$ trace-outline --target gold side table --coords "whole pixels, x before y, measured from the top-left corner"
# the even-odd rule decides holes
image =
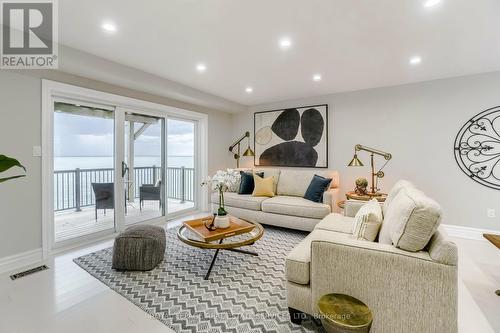
[[[370,194],[362,195],[357,194],[353,191],[346,193],[346,199],[349,200],[368,201],[372,199],[372,198],[376,198],[379,202],[383,202],[387,199],[387,194],[383,193],[378,193],[375,195]],[[337,206],[341,209],[344,209],[346,200],[342,200],[337,202]]]
[[[373,318],[371,311],[366,304],[355,298],[348,295],[332,293],[322,296],[318,302],[319,313],[320,313],[323,326],[328,333],[334,333],[369,332],[370,330]]]
[[[376,198],[379,202],[383,202],[387,199],[387,194],[385,193],[378,193],[375,195],[368,193],[365,195],[361,195],[357,194],[353,191],[346,193],[346,198],[352,200],[368,201],[372,199],[372,198]]]

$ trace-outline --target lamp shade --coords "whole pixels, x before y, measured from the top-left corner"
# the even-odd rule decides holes
[[[353,158],[348,165],[350,167],[355,167],[364,166],[364,164],[358,159],[357,154],[356,155],[355,153]]]
[[[250,147],[248,147],[243,154],[243,156],[255,156],[255,155],[253,151]]]

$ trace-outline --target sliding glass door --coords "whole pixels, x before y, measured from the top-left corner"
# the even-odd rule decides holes
[[[168,214],[178,214],[189,210],[193,210],[196,205],[195,181],[196,177],[195,167],[196,163],[196,123],[188,120],[175,118],[168,118],[167,123],[167,150],[168,154],[167,163],[166,187],[168,200]]]
[[[164,180],[165,168],[165,118],[143,114],[137,112],[125,111],[124,144],[124,158],[123,162],[124,184],[126,202],[125,209],[125,225],[146,221],[164,216],[166,211],[165,198],[165,184]]]
[[[111,234],[123,230],[126,226],[147,221],[166,221],[166,217],[178,215],[195,209],[197,205],[199,181],[197,181],[197,122],[179,118],[169,118],[167,114],[67,100],[54,101],[53,118],[53,243],[56,247],[77,242],[83,238],[90,239]]]
[[[115,217],[114,210],[115,206],[113,186],[115,181],[114,162],[114,110],[70,103],[56,102],[54,106],[53,141],[54,170],[53,174],[54,216],[54,223],[53,227],[55,244],[61,242],[91,234],[115,230]]]

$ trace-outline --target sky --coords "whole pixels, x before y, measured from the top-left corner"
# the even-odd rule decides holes
[[[113,119],[109,119],[76,115],[57,111],[54,115],[54,153],[56,157],[71,156],[113,156],[113,143],[114,123]],[[194,149],[194,124],[190,122],[169,119],[167,123],[168,143],[167,151],[169,156],[188,156],[193,155]],[[149,127],[135,142],[135,156],[160,156],[161,148],[161,126],[159,121],[158,123]],[[136,124],[136,130],[140,128],[140,124]]]

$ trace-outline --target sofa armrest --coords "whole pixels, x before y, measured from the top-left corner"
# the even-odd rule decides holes
[[[357,240],[334,233],[325,233],[324,237],[311,241],[311,282],[313,311],[317,313],[317,302],[322,295],[334,292],[347,294],[362,300],[372,311],[374,319],[372,328],[373,332],[457,332],[457,266],[444,264],[432,260],[428,252],[423,251],[414,253],[401,250],[389,245]]]
[[[339,211],[339,207],[337,205],[339,201],[340,195],[340,190],[337,188],[331,188],[323,193],[323,202],[324,204],[328,204],[331,208],[331,212],[337,212]]]

